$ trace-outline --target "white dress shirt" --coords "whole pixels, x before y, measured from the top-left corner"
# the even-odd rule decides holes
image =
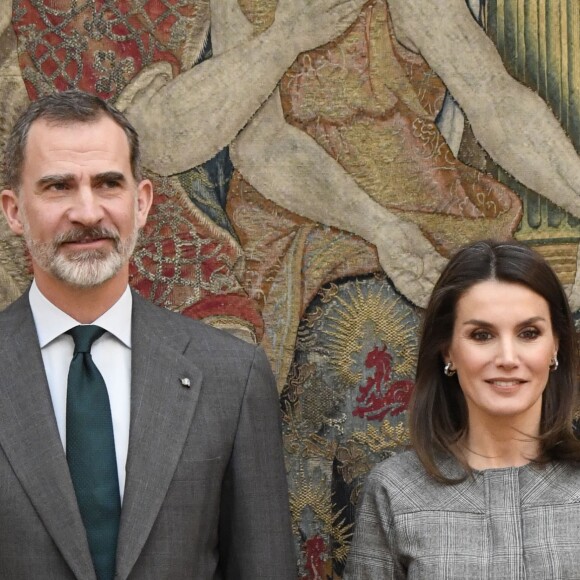
[[[126,474],[125,469],[128,450],[130,411],[131,351],[131,327],[132,297],[128,286],[120,299],[106,312],[92,323],[108,331],[94,343],[91,349],[92,358],[102,375],[107,387],[111,409],[121,502],[123,498]],[[66,452],[66,402],[68,373],[74,350],[74,340],[66,332],[80,323],[52,304],[40,291],[33,280],[29,295],[29,299],[36,328],[58,428],[62,443]]]

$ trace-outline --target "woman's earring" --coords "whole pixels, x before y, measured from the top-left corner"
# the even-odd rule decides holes
[[[452,362],[450,361],[444,365],[444,374],[449,377],[451,377],[455,375],[456,374],[456,370],[452,368]]]
[[[549,367],[550,371],[554,372],[555,371],[558,369],[559,363],[557,358],[557,354],[555,354],[550,363]]]

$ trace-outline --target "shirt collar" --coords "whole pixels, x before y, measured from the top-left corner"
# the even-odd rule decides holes
[[[29,300],[41,348],[80,323],[51,303],[40,291],[34,280],[29,291]],[[103,328],[114,336],[129,348],[131,347],[131,330],[132,296],[128,285],[123,294],[116,303],[93,323]]]

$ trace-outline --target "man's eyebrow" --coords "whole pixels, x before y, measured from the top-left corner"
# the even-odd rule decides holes
[[[109,181],[125,182],[126,178],[124,174],[120,172],[116,171],[109,171],[100,173],[92,177],[91,180],[94,183],[103,183]]]
[[[74,174],[50,174],[42,177],[38,180],[37,184],[43,186],[50,185],[56,183],[65,183],[74,180]]]

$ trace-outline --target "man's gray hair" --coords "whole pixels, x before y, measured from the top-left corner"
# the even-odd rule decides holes
[[[110,118],[123,129],[127,137],[130,153],[130,160],[132,175],[139,182],[142,178],[140,163],[140,155],[138,135],[134,128],[124,115],[114,107],[99,97],[77,90],[67,90],[46,95],[31,103],[28,108],[24,111],[15,124],[6,143],[4,161],[4,175],[7,187],[17,192],[21,184],[27,138],[30,128],[34,121],[42,119],[57,125],[66,125],[78,123],[94,123],[104,116]]]

